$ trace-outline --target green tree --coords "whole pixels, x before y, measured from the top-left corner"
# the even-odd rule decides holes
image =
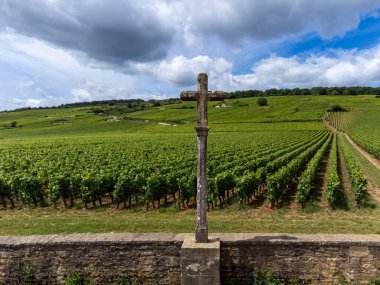
[[[266,98],[262,97],[261,97],[257,99],[257,105],[260,106],[267,106],[268,104],[268,102]]]

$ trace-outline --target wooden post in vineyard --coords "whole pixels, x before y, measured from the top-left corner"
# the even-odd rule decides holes
[[[198,91],[182,91],[180,97],[182,101],[197,101],[198,117],[197,126],[195,129],[197,133],[198,148],[197,167],[197,220],[195,236],[196,243],[208,243],[208,229],[206,216],[207,210],[207,176],[206,172],[207,168],[206,164],[207,156],[207,139],[209,128],[208,129],[207,112],[207,101],[219,101],[225,99],[225,93],[221,91],[208,91],[208,77],[206,73],[200,73],[198,76]]]

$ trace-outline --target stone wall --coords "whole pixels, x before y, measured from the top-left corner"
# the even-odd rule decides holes
[[[73,272],[82,272],[93,280],[95,284],[109,284],[118,277],[127,276],[143,279],[146,284],[180,284],[181,275],[181,257],[180,252],[183,240],[189,235],[157,234],[111,234],[88,234],[15,237],[0,237],[0,284],[20,284],[22,279],[29,275],[33,277],[33,284],[62,284],[67,275]],[[367,284],[372,277],[380,277],[380,235],[291,235],[257,234],[213,234],[211,238],[220,238],[220,270],[222,284],[252,284],[252,268],[271,269],[283,277],[288,279],[297,278],[312,284],[335,284],[340,274],[344,274],[348,279],[356,281],[360,284]]]
[[[82,272],[96,284],[109,284],[121,277],[126,277],[142,279],[147,284],[180,284],[180,251],[183,239],[174,235],[166,234],[155,235],[147,234],[78,234],[76,235],[60,235],[17,237],[0,237],[0,284],[20,284],[27,274],[32,275],[33,280],[31,284],[61,284],[69,274],[76,272]]]
[[[252,268],[270,269],[289,281],[302,279],[307,284],[337,284],[339,276],[343,274],[348,280],[357,282],[359,284],[369,284],[370,280],[376,277],[380,279],[380,235],[276,235],[229,234],[220,236],[222,241],[221,250],[221,278],[224,284],[252,284]]]

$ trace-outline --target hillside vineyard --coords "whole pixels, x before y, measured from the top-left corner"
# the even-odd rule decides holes
[[[143,199],[145,206],[154,208],[163,200],[179,198],[177,193],[181,191],[184,204],[188,205],[196,193],[195,145],[190,135],[179,137],[173,135],[161,136],[154,135],[149,139],[132,139],[121,142],[114,140],[99,141],[95,144],[89,140],[73,143],[59,143],[48,145],[26,145],[1,149],[1,182],[2,196],[13,204],[15,199],[24,203],[37,205],[56,204],[60,201],[71,207],[76,200],[81,200],[84,206],[102,204],[104,199],[108,198],[115,203],[131,206],[133,196],[134,200]],[[330,137],[328,131],[309,131],[299,132],[289,131],[277,134],[272,132],[244,135],[235,140],[233,135],[221,134],[225,145],[219,145],[217,137],[210,141],[211,147],[208,172],[209,178],[208,200],[211,207],[220,199],[225,199],[233,190],[242,202],[251,198],[260,188],[264,188],[267,180],[281,179],[273,176],[290,162],[301,160],[298,167],[290,175],[295,178],[302,167],[306,165],[307,161]],[[280,193],[275,194],[273,202],[279,197]]]
[[[258,197],[264,197],[272,208],[292,192],[298,205],[305,206],[315,193],[317,177],[326,172],[326,180],[323,198],[333,209],[338,200],[339,190],[343,185],[339,165],[344,163],[348,173],[352,191],[357,207],[362,204],[367,194],[367,180],[341,131],[345,132],[361,147],[378,159],[380,151],[378,124],[380,120],[377,111],[365,112],[353,108],[348,112],[321,112],[316,115],[309,110],[300,120],[301,110],[282,108],[280,113],[277,106],[283,98],[268,99],[276,104],[266,107],[269,115],[256,123],[257,117],[246,118],[252,99],[247,98],[247,104],[230,100],[231,109],[226,108],[216,113],[215,132],[209,136],[208,188],[207,197],[209,210],[215,209],[226,201],[237,202],[240,209]],[[4,208],[28,205],[37,207],[50,205],[68,207],[76,206],[85,208],[109,205],[119,208],[130,208],[141,205],[149,210],[165,205],[176,203],[180,209],[192,207],[196,198],[196,142],[192,133],[180,126],[176,131],[145,131],[124,136],[102,135],[64,138],[60,137],[46,139],[20,140],[15,143],[1,143],[0,148],[0,200]],[[134,116],[158,116],[160,111],[155,109],[133,113]],[[235,107],[245,121],[238,123],[238,114],[227,122],[223,121],[232,117],[230,113]],[[167,108],[166,112],[175,111],[176,104]],[[325,119],[318,120],[313,118],[319,115]],[[321,167],[324,160],[327,167]],[[183,109],[190,114],[194,111]],[[214,106],[211,112],[217,112]]]

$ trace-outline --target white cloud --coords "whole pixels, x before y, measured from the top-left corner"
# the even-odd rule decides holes
[[[148,73],[161,80],[169,83],[176,87],[184,87],[194,85],[194,83],[198,73],[205,72],[209,74],[210,84],[216,87],[220,86],[224,76],[230,74],[232,67],[232,63],[223,58],[219,58],[213,59],[207,56],[198,56],[191,58],[187,58],[183,56],[177,56],[170,60],[164,60],[159,63],[150,63],[136,64],[135,68],[140,72]]]
[[[28,80],[24,81],[16,82],[16,88],[20,90],[22,90],[35,86],[35,82],[32,80]]]
[[[40,99],[36,99],[30,98],[26,100],[26,105],[32,107],[36,107],[40,106],[43,102],[44,101]]]
[[[93,100],[93,99],[89,91],[85,89],[75,89],[71,90],[71,92],[72,96],[73,95],[75,103],[76,102],[80,102],[89,101]]]
[[[351,50],[349,51],[340,50],[330,51],[329,56],[323,55],[313,55],[305,59],[295,56],[287,58],[274,56],[263,60],[255,64],[252,68],[253,72],[249,74],[237,76],[232,76],[233,80],[231,85],[239,89],[254,88],[262,89],[273,88],[289,88],[302,87],[325,86],[348,86],[363,85],[376,86],[380,85],[380,44],[374,48],[362,51]]]
[[[359,51],[332,50],[328,53],[311,55],[305,58],[296,56],[283,57],[267,54],[274,53],[287,43],[300,42],[305,35],[319,35],[324,39],[339,38],[349,31],[355,30],[363,18],[378,16],[379,0],[322,0],[318,1],[302,0],[195,0],[191,1],[179,0],[128,1],[114,0],[111,4],[103,0],[90,1],[34,0],[27,2],[19,0],[0,0],[0,10],[5,14],[0,20],[0,110],[18,107],[61,104],[75,101],[132,98],[148,99],[178,96],[180,90],[196,88],[196,77],[199,72],[207,72],[209,76],[209,90],[259,89],[293,87],[310,87],[318,85],[380,85],[380,47]],[[251,72],[242,72],[239,66],[252,66]]]
[[[207,56],[199,56],[192,58],[176,57],[169,61],[165,60],[156,64],[140,64],[136,66],[139,71],[149,73],[161,80],[178,87],[196,86],[196,77],[199,72],[207,72],[209,76],[209,90],[216,89],[230,91],[235,90],[281,88],[292,88],[301,87],[308,88],[316,86],[350,86],[363,85],[376,86],[380,85],[380,44],[374,48],[362,51],[352,50],[331,50],[323,54],[315,55],[305,58],[301,58],[297,56],[287,57],[272,56],[256,63],[252,68],[252,73],[234,75],[232,71],[233,64],[223,58],[211,58]]]
[[[57,105],[74,101],[110,99],[132,96],[137,93],[143,93],[135,87],[135,83],[140,80],[139,75],[129,75],[110,69],[100,68],[84,64],[78,56],[45,42],[20,35],[8,30],[0,35],[0,105],[1,110],[31,106],[46,106]],[[79,89],[87,90],[91,97],[73,92],[76,96],[70,91]],[[26,99],[34,99],[29,101]]]

